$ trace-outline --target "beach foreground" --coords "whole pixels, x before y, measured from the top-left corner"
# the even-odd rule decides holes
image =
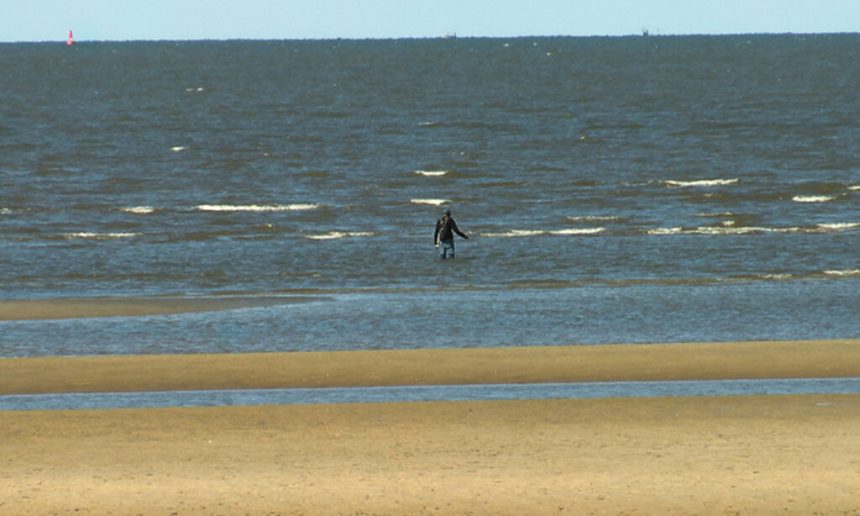
[[[0,412],[0,512],[7,514],[419,514],[616,514],[622,512],[648,514],[860,514],[860,395],[815,395],[807,396],[409,403],[25,412]]]
[[[7,514],[559,514],[728,514],[860,514],[860,394],[828,395],[385,403],[51,411],[0,411],[0,513]],[[860,376],[860,340],[673,344],[255,354],[0,358],[0,394],[395,385]]]

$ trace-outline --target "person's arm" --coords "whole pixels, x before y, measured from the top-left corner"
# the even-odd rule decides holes
[[[456,234],[465,239],[470,239],[467,235],[460,231],[455,221],[452,219],[451,221],[453,230]]]
[[[435,227],[434,238],[434,244],[437,248],[440,244],[439,240],[439,236],[441,228],[441,220],[437,222]]]

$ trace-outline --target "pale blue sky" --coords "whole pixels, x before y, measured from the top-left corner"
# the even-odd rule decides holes
[[[639,34],[644,27],[654,34],[706,34],[784,32],[860,32],[860,0],[0,0],[0,41],[40,41],[63,40],[68,29],[74,29],[77,40],[233,39],[381,38],[402,37],[434,37],[453,32],[461,36],[585,35],[616,35]]]

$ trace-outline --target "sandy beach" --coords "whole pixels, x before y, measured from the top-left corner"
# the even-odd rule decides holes
[[[0,512],[11,514],[677,514],[860,514],[860,396],[829,396],[578,400],[287,406],[0,413]]]
[[[0,412],[0,512],[7,514],[556,514],[762,514],[785,513],[860,514],[860,395],[398,403],[196,408]],[[582,346],[524,348],[175,356],[54,357],[0,360],[1,393],[80,392],[272,387],[710,378],[752,378],[858,376],[860,341],[843,341]]]

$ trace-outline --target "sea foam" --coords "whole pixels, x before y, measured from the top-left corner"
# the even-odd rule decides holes
[[[805,196],[797,195],[792,198],[792,201],[800,203],[822,203],[832,201],[836,198],[832,196]]]
[[[835,231],[839,231],[860,228],[860,222],[845,222],[841,223],[821,223],[816,226],[824,230]]]
[[[554,235],[566,236],[564,235],[590,235],[602,233],[605,229],[601,227],[596,228],[574,228],[558,230],[551,230],[546,233]]]
[[[588,216],[570,216],[566,217],[568,221],[577,222],[617,222],[623,219],[618,216],[598,216],[590,215]]]
[[[417,170],[413,172],[416,174],[427,177],[439,177],[444,176],[449,172],[445,170],[426,171],[428,170]]]
[[[716,179],[694,180],[687,181],[675,180],[667,180],[663,181],[664,184],[671,187],[701,187],[724,186],[738,184],[740,179],[734,178],[730,179]]]
[[[445,204],[448,204],[452,201],[445,199],[418,199],[414,198],[409,200],[413,204],[422,205],[441,206]]]
[[[783,234],[798,233],[809,234],[842,232],[860,228],[860,223],[823,223],[813,226],[797,227],[793,226],[783,227],[739,226],[734,225],[733,221],[727,221],[718,226],[706,226],[691,228],[678,227],[658,228],[648,230],[644,233],[652,236],[675,235],[740,235],[774,233]]]
[[[512,238],[523,237],[544,236],[548,235],[557,236],[582,236],[599,234],[603,232],[605,228],[600,227],[598,228],[573,228],[557,230],[519,230],[515,229],[506,232],[482,233],[481,236],[489,238]]]
[[[330,240],[346,238],[363,237],[371,237],[375,235],[373,232],[349,232],[333,231],[326,233],[305,235],[305,238],[315,240]]]
[[[827,270],[823,271],[824,274],[830,276],[846,277],[847,276],[860,276],[860,269],[851,269],[849,270]]]
[[[739,226],[730,225],[712,226],[707,226],[692,228],[675,227],[650,229],[646,231],[647,235],[655,236],[676,235],[740,235],[770,233],[776,233],[799,232],[801,228],[771,228],[752,226]]]
[[[136,207],[130,207],[122,208],[121,211],[132,214],[144,215],[154,213],[155,208],[150,206],[138,206]]]
[[[301,211],[317,209],[320,206],[317,204],[290,204],[286,205],[200,205],[196,206],[196,210],[206,212],[274,212]]]
[[[70,240],[77,239],[108,240],[130,238],[140,236],[140,233],[116,232],[101,233],[93,232],[77,232],[73,233],[65,233],[63,237]]]

